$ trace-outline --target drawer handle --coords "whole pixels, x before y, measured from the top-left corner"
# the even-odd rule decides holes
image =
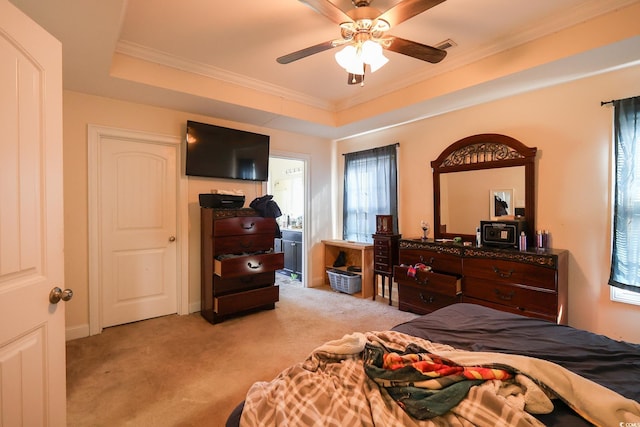
[[[246,243],[241,241],[237,244],[243,248],[247,249],[252,247],[253,245],[253,241],[251,240],[247,242]]]
[[[493,268],[494,272],[500,276],[502,278],[509,278],[514,272],[514,270],[513,269],[509,269],[511,270],[505,272],[494,266]]]
[[[255,224],[256,223],[252,222],[247,226],[244,224],[241,225],[242,228],[246,230],[248,230],[252,229],[255,225]]]
[[[432,296],[427,297],[429,298],[425,298],[425,296],[421,293],[419,293],[419,296],[421,300],[425,303],[426,303],[430,304],[434,302],[435,298]]]
[[[415,281],[416,283],[420,285],[427,285],[429,281],[429,278],[427,277],[423,280],[422,281],[418,279],[418,277],[416,274]]]
[[[253,263],[249,262],[247,263],[249,268],[253,269],[257,269],[261,268],[262,264],[262,262],[260,262],[256,265],[252,265],[252,264]]]
[[[515,294],[515,291],[512,291],[507,294],[503,294],[499,289],[495,289],[494,291],[498,298],[505,301],[511,301]]]

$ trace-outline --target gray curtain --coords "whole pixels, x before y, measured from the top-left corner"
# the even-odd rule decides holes
[[[345,154],[344,196],[343,205],[343,239],[352,241],[365,242],[373,242],[372,236],[375,232],[376,225],[375,223],[376,215],[393,215],[393,231],[397,234],[397,149],[398,143],[388,146],[352,153]]]
[[[635,97],[614,101],[615,151],[615,181],[612,261],[609,285],[635,292],[640,292],[640,97]]]

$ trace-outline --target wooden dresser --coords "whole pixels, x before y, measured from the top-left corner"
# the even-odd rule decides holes
[[[246,208],[236,209],[221,209],[201,208],[201,315],[211,323],[220,323],[225,316],[259,308],[273,309],[279,298],[279,290],[275,283],[275,271],[284,267],[284,257],[283,253],[273,251],[276,228],[275,218],[260,217],[255,210]]]
[[[555,249],[522,251],[485,247],[465,246],[458,244],[404,239],[399,242],[399,265],[395,267],[394,277],[398,284],[400,310],[424,314],[457,302],[475,303],[500,310],[548,320],[563,324],[567,324],[568,251]],[[418,269],[413,273],[408,270],[418,264],[431,268]]]

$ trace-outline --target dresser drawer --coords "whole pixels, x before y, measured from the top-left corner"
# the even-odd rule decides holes
[[[284,253],[264,253],[260,254],[255,254],[238,256],[226,257],[222,259],[214,259],[214,273],[223,278],[228,278],[239,277],[245,275],[269,272],[284,268]]]
[[[558,323],[558,314],[552,313],[547,312],[543,313],[531,311],[527,311],[521,308],[508,306],[492,303],[488,301],[481,300],[469,297],[465,295],[462,302],[467,303],[480,305],[498,310],[504,312],[508,312],[525,316],[537,318],[545,320],[556,323]]]
[[[441,271],[454,274],[462,275],[462,261],[460,257],[454,255],[421,249],[408,249],[400,251],[399,260],[399,264],[414,265],[418,263],[422,263],[428,266],[431,266],[434,271]]]
[[[557,311],[557,294],[554,292],[514,285],[467,276],[464,279],[464,293],[465,297],[475,298],[504,306],[509,306],[517,309],[521,311],[525,311],[541,313],[548,313],[554,316]]]
[[[376,261],[374,264],[374,271],[377,272],[386,273],[391,274],[393,271],[393,266],[386,262],[380,262]]]
[[[463,260],[465,276],[470,277],[485,279],[493,282],[505,284],[517,284],[546,289],[556,291],[556,270],[549,268],[523,263],[501,260],[491,260],[476,258],[466,258]]]
[[[231,293],[240,292],[252,289],[273,285],[275,278],[275,271],[248,275],[239,277],[225,278],[214,276],[213,281],[213,296],[219,296]]]
[[[398,282],[398,295],[399,301],[398,308],[403,311],[410,311],[419,314],[426,314],[455,303],[460,302],[460,297],[441,294],[428,287],[404,282]]]
[[[401,266],[396,266],[394,270],[394,277],[398,283],[409,284],[415,285],[427,289],[431,292],[435,292],[444,295],[455,297],[461,292],[461,286],[460,279],[453,275],[441,274],[424,270],[416,272],[415,277],[412,277],[407,274],[409,268]]]
[[[215,251],[214,256],[225,254],[229,254],[250,253],[263,251],[267,251],[274,248],[274,234],[247,234],[245,235],[241,235],[221,237],[216,238],[214,243]]]
[[[377,255],[385,256],[389,256],[390,252],[391,241],[390,240],[386,240],[374,239],[374,254]]]
[[[214,221],[213,234],[214,237],[239,235],[263,233],[269,234],[271,238],[275,238],[276,224],[273,218],[255,217],[233,217],[229,218],[219,219]]]
[[[387,273],[392,273],[393,269],[392,260],[390,256],[386,255],[382,255],[374,254],[374,270],[377,271]]]
[[[213,311],[220,316],[267,306],[273,306],[279,299],[279,286],[269,286],[263,288],[231,294],[214,298],[214,302]]]

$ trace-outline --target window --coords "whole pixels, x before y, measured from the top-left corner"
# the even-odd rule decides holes
[[[612,287],[611,294],[614,300],[640,304],[640,97],[635,97],[622,100],[614,101],[614,130],[615,144],[614,157],[615,163],[613,216],[612,253],[611,273],[609,283]]]
[[[397,144],[388,146],[347,154],[345,158],[343,216],[343,239],[361,242],[373,242],[372,236],[375,232],[376,228],[375,220],[377,215],[393,215],[393,230],[397,233]]]

